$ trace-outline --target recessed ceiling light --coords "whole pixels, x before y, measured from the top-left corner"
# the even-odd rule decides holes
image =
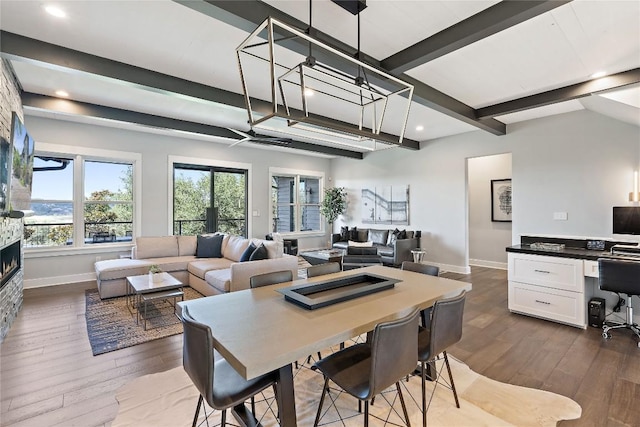
[[[597,78],[603,77],[607,74],[606,73],[605,71],[599,71],[597,72],[592,74],[591,77],[592,78],[596,79]]]
[[[415,130],[418,131],[422,131],[424,130],[424,126],[420,125],[416,126]]]
[[[58,96],[61,97],[67,97],[69,96],[68,92],[62,90],[58,90],[54,93]]]
[[[44,8],[46,12],[53,16],[60,18],[62,18],[66,17],[66,12],[57,6],[49,5]]]
[[[314,91],[313,90],[309,88],[305,88],[304,91],[304,95],[307,96],[312,96],[314,95]]]

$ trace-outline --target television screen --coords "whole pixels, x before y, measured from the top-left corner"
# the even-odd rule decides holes
[[[11,173],[12,157],[11,144],[4,138],[0,137],[0,214],[4,213],[9,211],[10,197]]]
[[[623,234],[640,235],[640,207],[613,207],[613,234]]]
[[[10,193],[11,210],[29,210],[31,202],[31,193],[33,172],[34,152],[34,141],[28,134],[24,125],[16,113],[13,111],[12,118],[11,142],[13,151],[11,184]]]

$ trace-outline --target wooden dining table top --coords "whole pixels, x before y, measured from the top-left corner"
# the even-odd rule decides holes
[[[245,378],[249,379],[280,368],[293,362],[372,330],[378,323],[400,317],[415,308],[423,309],[431,306],[439,299],[455,296],[463,290],[470,291],[472,284],[464,282],[381,266],[373,266],[360,269],[340,272],[311,278],[181,302],[179,305],[188,307],[189,313],[197,321],[211,327],[215,349]],[[277,289],[288,286],[320,282],[328,279],[350,276],[363,273],[370,273],[400,280],[393,288],[313,310],[306,309],[287,301]]]

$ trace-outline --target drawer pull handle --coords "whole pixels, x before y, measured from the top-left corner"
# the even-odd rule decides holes
[[[541,270],[535,269],[534,272],[548,274],[550,274],[550,271]]]
[[[549,302],[547,302],[539,300],[535,300],[535,302],[547,305],[551,305],[551,303]]]

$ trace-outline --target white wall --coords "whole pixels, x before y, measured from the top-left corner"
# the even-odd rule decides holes
[[[422,245],[428,250],[425,260],[455,271],[469,271],[467,212],[467,189],[466,158],[512,152],[513,216],[513,242],[518,243],[521,234],[535,233],[550,235],[612,237],[611,214],[613,205],[626,205],[633,170],[638,167],[640,128],[585,110],[509,125],[507,135],[497,137],[481,130],[436,140],[423,144],[422,150],[388,150],[369,154],[362,162],[339,158],[331,163],[336,186],[347,187],[350,201],[349,214],[345,219],[340,219],[336,225],[359,225],[359,193],[363,185],[410,184],[411,222],[407,228],[423,230]],[[568,212],[568,221],[553,221],[552,214],[559,211]]]
[[[511,245],[512,237],[512,222],[493,222],[491,208],[491,180],[504,179],[510,179],[512,175],[511,167],[512,159],[511,153],[472,158],[468,159],[467,169],[468,175],[469,240],[469,264],[473,265],[507,269],[507,254],[504,248]]]
[[[57,120],[27,115],[25,119],[26,126],[36,142],[36,150],[39,142],[142,153],[142,214],[141,235],[150,236],[167,235],[170,229],[168,201],[169,187],[169,156],[180,156],[227,162],[247,163],[251,165],[249,180],[249,216],[253,210],[259,210],[260,216],[256,217],[248,216],[250,237],[263,237],[271,230],[268,217],[270,189],[268,169],[272,166],[324,172],[329,177],[330,159],[314,157],[287,152],[258,149],[239,145],[231,148],[225,144],[171,136]],[[95,279],[93,264],[98,256],[104,259],[113,258],[126,251],[126,247],[107,251],[103,246],[81,250],[72,250],[53,256],[49,252],[27,253],[25,264],[25,287],[39,286]],[[322,236],[299,239],[301,249],[323,247],[329,238]]]

